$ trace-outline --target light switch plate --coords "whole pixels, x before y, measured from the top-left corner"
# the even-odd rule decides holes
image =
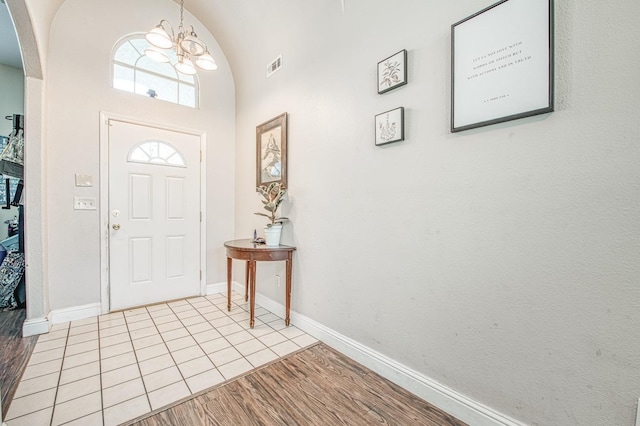
[[[93,179],[92,175],[84,174],[80,174],[76,173],[75,176],[75,181],[76,187],[92,187],[93,185]]]
[[[91,197],[74,197],[74,210],[96,210],[97,208],[96,203],[96,199]]]

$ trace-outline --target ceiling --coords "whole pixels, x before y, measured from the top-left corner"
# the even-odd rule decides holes
[[[227,60],[239,70],[245,69],[242,64],[256,52],[262,52],[264,49],[265,37],[248,37],[247,32],[254,28],[254,33],[263,34],[259,31],[266,31],[265,26],[271,25],[272,18],[266,20],[264,16],[276,16],[281,20],[287,18],[301,27],[314,22],[314,18],[308,8],[308,2],[285,0],[256,1],[252,0],[188,0],[185,8],[195,16],[205,28],[209,29],[225,53]],[[0,63],[23,69],[19,46],[5,2],[10,0],[0,0]],[[39,21],[50,23],[65,0],[11,0],[11,3],[37,3]],[[346,0],[331,0],[322,7],[344,13]],[[275,30],[282,31],[287,30],[286,26],[275,26]],[[272,25],[268,31],[275,31]],[[180,0],[171,0],[179,4]],[[274,53],[278,49],[273,47]],[[326,2],[317,2],[318,5]]]
[[[22,69],[23,67],[20,51],[12,20],[11,19],[6,5],[3,0],[0,3],[0,64]]]

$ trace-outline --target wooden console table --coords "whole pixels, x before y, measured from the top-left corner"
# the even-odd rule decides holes
[[[232,269],[232,259],[246,260],[245,289],[245,301],[250,300],[250,328],[254,327],[256,273],[256,261],[286,261],[286,310],[285,325],[289,327],[290,321],[291,278],[292,272],[292,254],[296,247],[282,245],[276,246],[268,246],[264,244],[259,244],[253,243],[251,239],[244,239],[228,241],[224,243],[226,249],[227,263],[228,311],[231,311],[231,291]]]

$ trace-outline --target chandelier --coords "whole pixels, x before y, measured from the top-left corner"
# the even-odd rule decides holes
[[[183,27],[184,0],[180,1],[180,22],[177,34],[175,34],[173,27],[167,20],[161,20],[159,24],[145,35],[145,38],[152,46],[145,50],[145,55],[156,61],[167,63],[171,61],[165,50],[174,50],[177,57],[177,62],[174,66],[176,70],[183,74],[192,75],[198,72],[191,59],[195,60],[195,65],[204,70],[211,71],[217,69],[217,65],[209,52],[205,43],[197,37],[192,25]]]

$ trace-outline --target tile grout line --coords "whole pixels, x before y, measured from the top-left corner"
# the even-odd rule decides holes
[[[106,389],[108,389],[126,383],[134,381],[139,378],[143,387],[144,393],[151,412],[152,411],[151,406],[152,406],[146,384],[144,380],[144,376],[141,370],[140,365],[141,362],[138,356],[134,343],[134,339],[131,333],[138,330],[130,330],[129,324],[130,323],[126,314],[127,310],[121,311],[124,325],[127,331],[119,334],[128,334],[128,342],[123,343],[130,343],[137,368],[139,374],[138,378],[134,378],[121,383],[116,384]],[[143,307],[145,310],[145,314],[148,315],[153,325],[152,326],[160,336],[160,332],[158,329],[156,324],[150,311],[148,311],[147,307]],[[134,364],[129,364],[129,365],[116,368],[109,371],[114,371],[120,368],[127,367]],[[158,356],[150,358],[148,359],[155,359],[163,355],[158,355]],[[126,401],[124,401],[114,405],[111,407],[114,407]],[[108,358],[113,358],[117,356],[124,355],[122,354],[117,355]],[[105,409],[103,406],[103,421],[104,419],[104,413]]]
[[[205,317],[199,312],[198,308],[194,306],[189,301],[189,303],[198,313],[205,321],[208,324],[221,336],[220,338],[224,339],[231,347],[237,351],[236,345],[229,341],[228,336],[236,333],[232,333],[224,335],[218,331],[218,327],[212,324],[212,322]],[[192,334],[190,330],[185,326],[185,328],[189,331],[190,335],[194,340],[200,349],[205,353],[205,357],[213,364],[216,371],[218,371],[225,381],[226,381],[231,379],[226,378],[219,369],[219,366],[214,363],[206,352]],[[238,323],[228,316],[226,312],[210,300],[205,297],[203,298],[208,301],[210,305],[215,307],[226,315],[226,317],[232,319],[236,325]],[[237,361],[235,360],[219,365],[221,366],[226,365],[232,362]],[[242,354],[242,358],[247,359]],[[245,330],[243,329],[237,333]],[[224,350],[223,348],[219,351]],[[214,352],[220,352],[216,351]],[[215,340],[217,339],[212,339]]]
[[[254,339],[265,346],[269,350],[276,355],[277,359],[283,357],[273,350],[271,345],[269,346],[259,339],[264,336],[257,336],[251,332],[252,328],[246,328],[238,321],[232,318],[232,315],[226,311],[227,307],[225,303],[224,309],[217,307],[226,314],[226,316],[243,329],[237,333],[239,333],[243,331],[249,333],[252,337]],[[245,300],[240,304],[237,303],[238,298],[241,300],[245,298],[240,294],[235,292],[237,296],[234,301],[232,296],[232,303],[239,308],[246,314],[250,314],[250,312],[242,306],[250,303]],[[241,354],[242,358],[246,360],[254,369],[261,367],[259,366],[255,366],[246,358],[248,356],[261,351],[259,350],[250,354],[246,355],[237,350],[237,346],[246,342],[241,342],[236,345],[232,343],[227,338],[227,342],[231,343],[232,347]],[[271,326],[267,322],[261,321],[263,325],[271,329],[271,332],[266,334],[277,333],[285,338],[285,341],[272,345],[275,346],[286,341],[290,341],[291,339],[284,335],[278,330]],[[268,313],[264,315],[270,314],[275,316],[280,320],[284,320],[261,306],[260,308],[265,310]],[[232,333],[222,337],[226,337],[236,333]],[[259,320],[259,316],[255,319]],[[278,321],[276,319],[272,322]],[[252,339],[245,341],[247,342]],[[229,364],[227,363],[223,365]],[[233,379],[231,378],[227,380]]]
[[[70,321],[67,330],[67,337],[52,340],[65,340],[65,345],[54,349],[63,349],[63,353],[61,357],[46,362],[55,361],[60,358],[62,361],[58,374],[58,378],[55,390],[53,406],[51,417],[51,425],[53,422],[53,418],[59,391],[61,386],[71,385],[80,381],[88,379],[95,376],[90,376],[77,379],[61,385],[61,375],[64,370],[65,361],[67,357],[67,347],[90,342],[93,340],[73,344],[69,345],[69,341],[73,336],[71,334],[71,325],[73,321]],[[89,393],[74,397],[59,403],[62,404],[67,403],[91,394],[96,392]],[[69,368],[69,369],[78,368],[91,364],[91,362],[86,362]],[[52,389],[55,387],[45,389],[25,395],[23,396],[29,396]],[[68,356],[71,357],[86,354],[93,350],[89,350],[82,352]],[[70,420],[64,424],[83,418],[96,413],[97,411],[81,417]],[[98,341],[98,356],[100,356],[99,327],[99,321],[98,324]],[[50,407],[45,407],[45,408],[28,413],[20,417],[42,411]],[[26,380],[37,379],[46,375],[40,375]],[[90,330],[89,332],[77,334],[79,335],[93,333]],[[101,382],[101,370],[99,370],[99,379]],[[98,361],[100,369],[100,357]],[[55,372],[46,374],[47,375],[56,373]],[[44,364],[43,362],[34,365]]]
[[[218,331],[218,327],[214,326],[208,319],[203,316],[202,317],[206,320],[208,324],[212,326],[214,330],[220,334],[231,346],[235,350],[241,355],[243,359],[247,362],[253,367],[253,365],[248,361],[244,355],[237,350],[236,345],[231,342],[227,337],[236,333],[232,333],[224,335]],[[232,319],[233,323],[239,325],[236,320],[230,317],[227,312],[222,309],[210,300],[205,298],[207,300],[211,303],[211,305],[217,308],[225,314],[227,318]],[[233,378],[228,378],[224,376],[217,365],[209,358],[209,354],[204,353],[206,357],[211,361],[215,368],[221,375],[225,381],[231,380]],[[239,358],[236,360],[230,361],[224,364],[220,364],[220,366],[226,365],[236,361],[241,358]],[[242,330],[237,332],[238,333],[245,331],[244,327]],[[197,341],[196,342],[201,349],[202,349]],[[190,335],[193,336],[189,330]],[[253,339],[256,337],[252,335]],[[197,310],[198,309],[194,307]],[[245,312],[243,308],[244,313]]]
[[[206,371],[216,370],[222,377],[225,381],[230,380],[225,377],[219,370],[215,363],[212,362],[208,355],[197,340],[196,340],[191,332],[182,320],[178,315],[181,312],[186,312],[184,311],[175,312],[174,308],[167,303],[167,307],[171,310],[172,313],[177,319],[185,330],[189,333],[188,336],[192,338],[196,344],[196,346],[206,355],[184,362],[188,362],[200,358],[206,358],[213,364],[213,369]],[[169,355],[173,361],[182,379],[190,393],[191,396],[198,392],[193,391],[190,386],[179,367],[180,363],[179,364],[173,355],[173,351],[170,350],[167,344],[167,341],[163,335],[163,333],[158,330],[160,336],[168,351]],[[221,337],[219,338],[224,338],[230,346],[235,349],[235,345],[226,339],[226,337],[217,331],[217,327],[215,326],[197,310],[199,309],[190,303],[188,299],[183,299],[189,306],[190,308],[195,310],[198,314],[191,317],[186,318],[192,318],[196,316],[199,316],[215,330]],[[201,296],[210,303],[210,306],[214,306],[220,311],[222,310],[215,304],[205,297]],[[157,390],[165,388],[179,382],[174,383],[170,383],[155,390]],[[160,371],[166,370],[172,367],[168,367]],[[153,316],[151,320],[155,323]],[[179,338],[173,339],[178,340]],[[225,365],[229,363],[225,363]]]
[[[53,414],[53,407],[55,407],[55,399],[57,395],[57,391],[59,386],[59,382],[62,369],[62,365],[61,363],[58,373],[58,380],[55,388],[54,399],[52,405],[52,412],[51,416],[50,423],[52,422]],[[48,409],[50,407],[44,407],[42,409],[26,413],[20,416],[9,418],[4,419],[4,421],[14,421],[22,417]],[[40,393],[54,388],[53,387],[48,389],[43,390],[24,395],[18,398],[13,398],[9,407],[9,409],[11,405],[15,401],[21,398],[26,397]],[[18,385],[18,389],[23,380],[24,372],[26,372],[27,368],[32,365],[29,364],[30,358],[21,377]],[[65,339],[65,345],[63,350],[62,363],[64,360],[64,353],[66,349],[66,342],[68,338],[68,329],[67,332],[67,336],[63,339]],[[51,373],[45,374],[37,376],[25,380],[30,380],[45,376],[49,374],[54,374],[55,372]],[[37,346],[40,340],[39,336],[34,347],[34,351]],[[48,362],[55,361],[58,359],[54,359],[40,363],[38,364],[42,364]],[[9,410],[7,410],[7,417],[9,414]],[[35,353],[45,352],[47,351],[41,351]],[[33,356],[33,350],[30,357]],[[47,340],[43,341],[47,343]]]
[[[164,337],[162,332],[158,329],[155,322],[155,318],[149,313],[151,319],[154,324],[163,343],[168,352],[168,354],[171,358],[181,378],[191,395],[194,394],[193,393],[179,367],[179,363],[176,360],[167,344],[168,341]],[[174,315],[183,327],[189,332],[189,337],[191,334],[184,324],[182,322],[176,311],[171,307],[169,303],[166,303],[168,309],[172,312],[170,315]],[[154,390],[155,391],[165,388],[179,382],[175,382],[160,387]],[[153,373],[170,369],[172,367],[168,367],[157,371]],[[187,299],[181,299],[183,300],[191,306]],[[150,403],[151,411],[155,410]],[[167,330],[168,332],[173,330]],[[163,356],[159,355],[158,357]],[[178,339],[173,339],[176,340]],[[197,345],[197,340],[196,343]],[[206,352],[205,355],[206,357]],[[215,369],[215,364],[214,367]],[[158,407],[161,408],[163,407]]]
[[[137,354],[136,349],[133,343],[133,336],[131,335],[131,331],[129,327],[129,323],[125,309],[122,313],[127,331],[136,363],[137,368],[147,401],[148,402],[150,411],[152,411],[152,407],[147,388],[140,366],[140,361]],[[157,332],[159,333],[155,323],[148,310],[147,307],[144,307],[145,311],[150,318]]]
[[[213,366],[213,370],[216,370],[222,377],[225,381],[231,379],[227,379],[220,371],[217,365],[211,361],[210,357],[202,347],[199,342],[195,339],[192,332],[188,328],[188,327],[178,315],[181,312],[186,312],[184,311],[175,311],[173,307],[168,304],[167,305],[169,308],[176,317],[184,329],[189,333],[188,336],[192,338],[196,344],[196,345],[205,355],[202,357],[195,358],[193,359],[203,358],[207,358],[211,362]],[[230,346],[230,347],[235,349],[235,345],[226,338],[226,336],[218,332],[217,327],[212,324],[211,321],[205,318],[203,314],[199,312],[198,308],[193,305],[188,299],[183,299],[189,306],[189,307],[197,312],[197,315],[192,316],[186,318],[192,318],[196,316],[199,316],[215,330]],[[160,335],[168,350],[171,357],[174,362],[177,369],[182,379],[192,395],[195,393],[191,388],[179,367],[180,363],[179,364],[173,355],[172,351],[168,347],[167,342],[161,332]],[[210,303],[210,306],[214,306],[220,311],[227,315],[222,309],[210,300],[203,296],[202,297]],[[172,383],[159,388],[157,389],[162,389],[175,383]],[[237,360],[233,360],[221,365],[226,365]],[[246,360],[245,355],[239,354],[243,357],[241,358]],[[234,324],[238,324],[233,318]],[[247,360],[252,367],[254,366]],[[240,331],[245,331],[244,329]],[[191,360],[185,362],[193,361]],[[165,370],[169,368],[168,366]]]
[[[185,378],[182,372],[179,367],[179,364],[174,357],[172,351],[168,347],[164,338],[161,333],[160,335],[168,350],[170,355],[173,360],[178,371],[191,395],[194,393]],[[185,329],[189,333],[189,337],[193,339],[198,347],[205,355],[208,359],[206,352],[202,349],[197,341],[193,337],[191,333],[182,321],[182,320],[173,309],[172,307],[168,305],[178,320]],[[189,306],[193,307],[189,301],[185,299]],[[212,363],[215,369],[217,370],[217,367]],[[200,314],[196,308],[196,310],[200,316]],[[207,319],[203,317],[203,319]]]
[[[98,339],[98,353],[99,373],[99,377],[100,399],[101,411],[102,425],[105,426],[104,409],[104,405],[102,375],[102,354],[101,333],[100,320],[100,316],[97,317]]]
[[[99,318],[96,316],[96,326],[98,335],[97,339],[98,349],[98,364],[99,372],[98,374],[100,382],[100,390],[101,406],[101,413],[102,411],[102,404],[101,381],[100,345],[100,335]],[[60,424],[61,426],[84,418],[96,413],[98,411],[91,413],[72,419]],[[96,392],[92,392],[87,394],[81,395],[63,402],[61,404],[69,402],[90,395]],[[68,385],[93,377],[93,375],[64,384]],[[83,352],[69,356],[75,356],[85,354],[91,352],[91,350]],[[70,321],[69,326],[69,338],[73,337],[70,334],[73,321]],[[71,368],[78,368],[92,363],[88,362]],[[63,356],[63,364],[61,368],[61,372],[63,370],[65,358]],[[75,343],[75,344],[89,343],[91,340],[85,342]],[[79,333],[78,335],[91,333],[91,331],[84,333]],[[60,384],[55,392],[57,393],[60,387]],[[67,346],[65,344],[65,356]],[[53,422],[53,414],[52,416],[52,424]]]
[[[67,328],[67,335],[65,340],[65,344],[58,376],[58,380],[54,396],[53,404],[50,421],[50,425],[53,425],[53,420],[55,413],[56,402],[60,386],[60,382],[64,364],[65,357],[67,350],[68,343],[70,335],[71,321],[69,321]]]
[[[183,321],[179,318],[180,321],[189,334],[189,335],[195,342],[197,346],[202,352],[207,359],[212,364],[214,369],[220,374],[223,375],[219,371],[217,366],[211,360],[206,352],[195,338],[193,334],[189,329],[187,325],[185,325]],[[217,332],[216,328],[203,316],[200,312],[197,307],[193,306],[189,300],[187,300],[191,308],[195,310],[199,316]],[[177,367],[192,395],[195,393],[191,388],[191,387],[187,381],[179,367]],[[194,359],[187,361],[188,362],[198,358],[194,358]],[[213,305],[209,300],[208,302],[213,306]]]

